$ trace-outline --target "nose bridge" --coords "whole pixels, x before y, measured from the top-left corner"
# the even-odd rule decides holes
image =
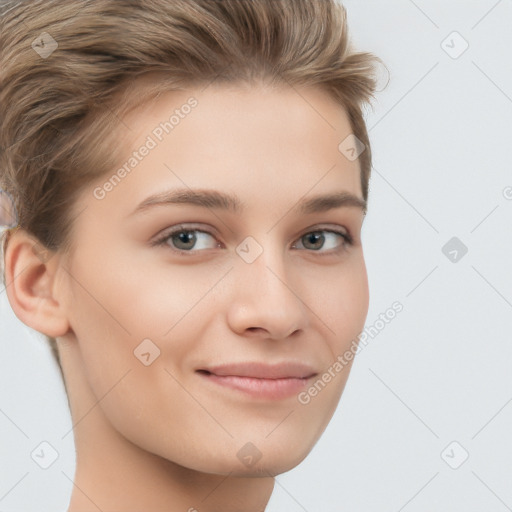
[[[289,294],[290,292],[286,286],[288,284],[286,254],[286,249],[282,246],[275,230],[268,233],[262,233],[257,235],[257,239],[252,236],[248,236],[237,248],[237,252],[241,260],[238,264],[240,274],[247,278],[253,285],[269,291],[277,291],[277,293],[284,293],[283,287]]]
[[[236,283],[232,306],[238,329],[259,328],[265,329],[272,337],[284,337],[303,327],[307,318],[306,308],[294,289],[294,283],[290,282],[285,250],[276,242],[276,237],[266,236],[261,238],[261,242],[249,237],[238,246],[237,251],[239,258],[235,266],[235,277]]]
[[[270,247],[271,243],[267,243],[264,247],[260,255],[251,263],[245,263],[240,270],[243,275],[247,278],[251,286],[255,289],[273,296],[277,295],[281,295],[285,292],[290,293],[286,285],[290,286],[284,255],[275,247]]]

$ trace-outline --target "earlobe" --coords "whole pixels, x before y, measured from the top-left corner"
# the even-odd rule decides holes
[[[23,323],[37,331],[54,338],[62,336],[68,332],[69,324],[59,292],[56,280],[59,268],[59,255],[44,248],[41,243],[22,229],[18,229],[10,235],[5,254],[5,267],[6,291],[8,299],[15,314]]]

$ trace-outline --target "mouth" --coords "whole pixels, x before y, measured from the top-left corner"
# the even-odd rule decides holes
[[[309,380],[318,375],[311,367],[302,364],[286,363],[275,365],[269,365],[257,363],[243,363],[199,369],[195,371],[205,380],[215,386],[220,386],[256,398],[268,400],[281,400],[297,394],[307,386]]]

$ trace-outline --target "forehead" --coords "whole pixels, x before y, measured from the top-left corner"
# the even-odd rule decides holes
[[[251,86],[237,87],[219,84],[163,93],[125,116],[116,135],[116,142],[122,149],[118,167],[98,181],[97,186],[116,174],[123,174],[110,189],[101,206],[123,210],[143,201],[148,197],[172,189],[214,189],[233,193],[247,206],[265,203],[271,211],[285,203],[295,203],[303,196],[343,190],[361,198],[360,169],[358,160],[348,159],[338,147],[352,132],[348,117],[344,109],[322,90],[310,88]]]

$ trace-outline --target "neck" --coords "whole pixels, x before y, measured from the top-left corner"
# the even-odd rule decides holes
[[[122,441],[116,448],[109,442],[108,451],[104,450],[91,450],[89,445],[87,456],[80,456],[83,451],[77,446],[77,466],[72,494],[68,512],[88,512],[100,510],[102,512],[139,512],[143,510],[157,512],[264,512],[272,491],[274,483],[273,478],[245,478],[199,473],[176,465],[157,456],[141,450],[133,445],[122,446]]]
[[[67,346],[60,349],[67,389],[70,398],[71,413],[74,429],[67,435],[74,435],[76,454],[76,475],[67,475],[74,483],[68,512],[139,512],[143,510],[154,512],[263,512],[270,498],[274,484],[273,476],[255,478],[203,473],[179,465],[140,448],[121,435],[109,422],[80,369],[79,356],[75,347]]]

